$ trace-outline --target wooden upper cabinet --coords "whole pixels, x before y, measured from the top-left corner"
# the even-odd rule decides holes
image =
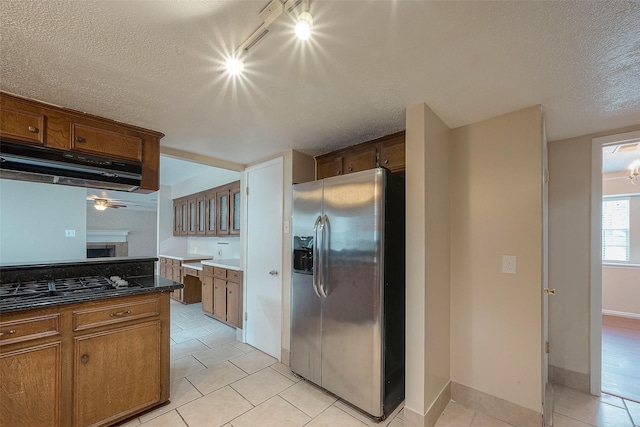
[[[44,125],[45,120],[43,114],[20,110],[9,106],[0,105],[0,137],[38,145],[44,145],[45,130]]]
[[[229,196],[229,191],[228,187],[217,191],[216,195],[218,211],[217,215],[218,231],[217,235],[229,235],[229,211],[230,207]]]
[[[193,235],[198,236],[218,236],[239,235],[241,226],[241,200],[240,181],[235,182],[189,195],[173,200],[174,208],[173,217],[173,236]]]
[[[384,167],[395,173],[404,171],[406,163],[405,152],[405,135],[403,131],[401,134],[395,134],[390,136],[388,140],[386,140],[380,144],[379,166]]]
[[[121,133],[76,123],[72,123],[71,142],[71,150],[94,154],[99,154],[138,162],[142,162],[142,139],[137,136],[132,136]]]
[[[241,207],[241,201],[240,182],[238,181],[231,185],[230,189],[230,193],[229,226],[229,233],[232,235],[239,235],[241,226],[240,221]]]
[[[316,158],[316,179],[321,179],[334,176],[341,175],[343,172],[343,158],[340,156],[329,156],[327,157],[324,156]]]
[[[63,150],[67,150],[102,156],[110,159],[138,162],[142,164],[142,180],[138,192],[145,193],[153,192],[159,190],[159,173],[160,157],[159,142],[164,134],[146,129],[69,109],[15,96],[0,91],[0,138],[4,141],[37,145]]]
[[[352,152],[346,152],[343,158],[344,168],[344,174],[376,168],[377,164],[377,147],[375,146],[366,146]]]
[[[205,235],[215,236],[217,233],[217,196],[215,190],[204,191],[205,215],[204,225],[205,227]]]
[[[321,179],[338,175],[351,173],[374,168],[379,166],[384,167],[395,173],[404,173],[406,164],[405,155],[405,131],[397,133],[329,153],[316,157],[316,179]]]

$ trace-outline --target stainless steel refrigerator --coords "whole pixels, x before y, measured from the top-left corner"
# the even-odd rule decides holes
[[[292,371],[374,417],[384,419],[404,400],[405,318],[405,211],[404,180],[381,168],[294,185],[292,226],[293,244],[293,264],[291,302],[291,336],[290,363]]]

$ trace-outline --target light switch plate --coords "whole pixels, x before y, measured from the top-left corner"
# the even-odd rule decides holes
[[[502,271],[503,273],[512,274],[516,274],[516,256],[504,255],[503,254],[502,263]]]
[[[286,219],[283,223],[283,231],[286,235],[287,234],[290,232],[290,222],[287,220]]]
[[[75,230],[65,230],[65,237],[75,237]]]

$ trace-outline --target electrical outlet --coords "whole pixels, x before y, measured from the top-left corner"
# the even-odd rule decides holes
[[[65,230],[65,237],[75,237],[75,230]]]
[[[502,262],[502,272],[505,273],[512,274],[516,274],[516,256],[503,255]]]

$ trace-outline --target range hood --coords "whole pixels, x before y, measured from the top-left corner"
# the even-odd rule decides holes
[[[115,160],[93,155],[45,147],[2,141],[0,145],[0,178],[45,183],[124,191],[131,192],[138,189],[141,181],[142,164]]]

